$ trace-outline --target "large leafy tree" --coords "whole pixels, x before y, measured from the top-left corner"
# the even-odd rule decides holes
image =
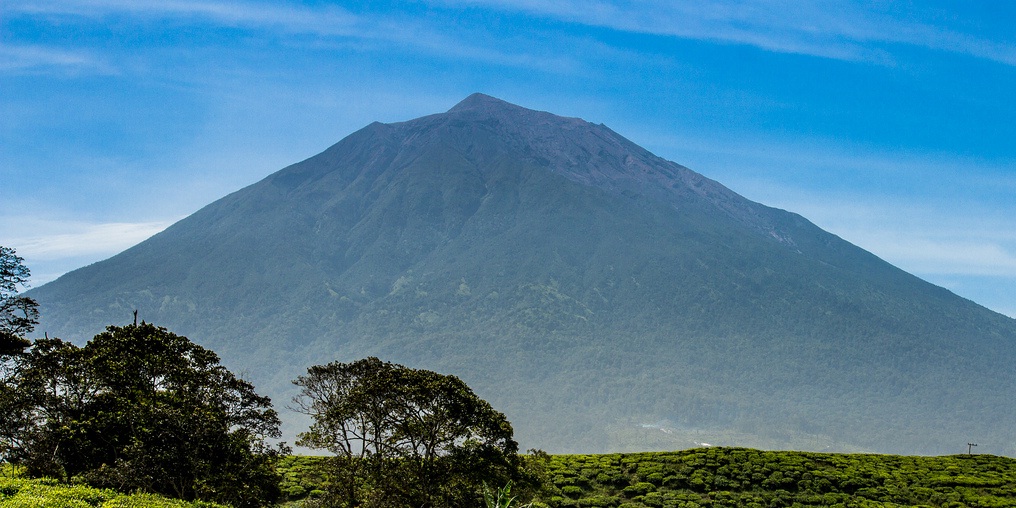
[[[142,490],[190,500],[196,499],[218,501],[238,507],[270,505],[280,494],[273,462],[285,451],[283,446],[272,447],[267,440],[280,437],[278,417],[268,398],[258,395],[251,384],[233,375],[221,364],[216,354],[162,328],[144,322],[122,327],[111,326],[80,348],[57,339],[38,339],[27,353],[18,357],[16,366],[3,381],[0,436],[9,460],[20,463],[37,475],[80,477],[94,485],[128,491]]]
[[[21,352],[31,343],[23,336],[27,333],[32,331],[38,322],[39,315],[37,302],[30,298],[19,294],[19,287],[23,289],[27,286],[30,274],[29,270],[23,263],[24,259],[18,256],[13,248],[0,246],[0,356],[10,356]]]
[[[466,507],[482,505],[481,489],[483,484],[502,485],[512,482],[525,484],[531,480],[524,471],[510,423],[457,377],[414,369],[371,358],[349,363],[336,362],[312,367],[294,382],[302,390],[294,401],[297,409],[313,418],[311,429],[300,434],[299,445],[328,450],[333,453],[332,493],[334,504],[341,506],[402,507]]]

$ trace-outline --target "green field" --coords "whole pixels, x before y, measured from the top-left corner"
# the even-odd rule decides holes
[[[544,465],[546,482],[534,501],[534,507],[701,507],[888,506],[997,507],[1016,506],[1016,459],[986,455],[961,455],[937,457],[768,451],[737,448],[703,448],[683,451],[593,455],[554,455]],[[53,480],[31,480],[18,476],[8,465],[0,475],[0,508],[15,507],[190,508],[219,506],[206,503],[190,503],[142,494],[129,495],[82,486],[61,484]],[[323,494],[325,486],[324,457],[290,456],[279,464],[286,506],[298,506]]]

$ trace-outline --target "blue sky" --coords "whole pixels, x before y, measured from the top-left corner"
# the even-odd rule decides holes
[[[317,152],[372,121],[399,121],[445,110],[477,90],[531,108],[603,123],[661,156],[690,167],[756,201],[795,212],[904,269],[995,310],[1016,317],[1016,23],[1016,2],[767,1],[449,0],[356,3],[165,0],[0,0],[0,244],[14,247],[33,271],[34,286],[127,248],[212,201]]]

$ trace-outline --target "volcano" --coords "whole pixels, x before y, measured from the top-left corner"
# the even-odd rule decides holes
[[[755,203],[687,168],[654,155],[604,126],[517,106],[476,93],[446,112],[399,123],[367,125],[323,152],[212,203],[147,240],[107,260],[77,270],[29,292],[40,303],[43,321],[36,331],[78,342],[138,315],[217,351],[227,365],[274,398],[292,436],[304,423],[283,408],[295,391],[289,382],[311,365],[370,356],[459,376],[512,421],[521,446],[555,452],[594,452],[689,448],[698,444],[895,453],[957,453],[976,441],[981,452],[1015,454],[1016,322],[909,274],[794,214]]]

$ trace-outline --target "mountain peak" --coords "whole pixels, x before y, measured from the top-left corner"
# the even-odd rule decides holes
[[[1016,389],[1016,323],[901,271],[794,214],[753,203],[716,182],[655,155],[604,126],[519,106],[475,93],[446,113],[361,129],[321,153],[217,201],[131,249],[30,291],[44,318],[37,330],[79,343],[137,309],[148,319],[197,339],[266,387],[275,400],[288,398],[292,380],[313,363],[372,354],[427,369],[460,375],[513,419],[520,443],[560,453],[615,452],[631,448],[674,449],[713,434],[727,445],[941,454],[968,436],[981,436],[982,450],[1016,454],[1012,394]],[[306,423],[289,418],[287,437]]]
[[[448,112],[452,113],[468,111],[478,111],[488,113],[496,111],[513,110],[523,110],[527,109],[497,98],[481,93],[473,93],[451,108]]]

